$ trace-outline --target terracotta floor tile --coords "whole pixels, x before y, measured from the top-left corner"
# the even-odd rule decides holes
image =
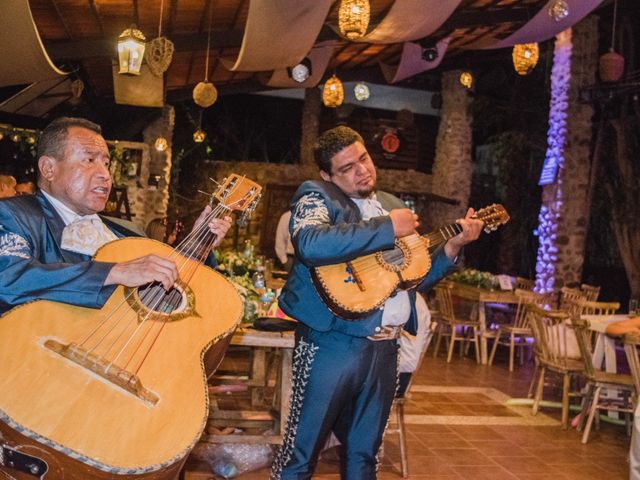
[[[530,457],[492,457],[493,460],[511,473],[516,475],[526,473],[558,473],[562,472],[559,468],[548,465],[538,458],[532,456]]]
[[[449,428],[455,433],[470,441],[473,440],[486,440],[490,441],[502,439],[502,436],[489,426],[481,425],[453,425]]]
[[[445,461],[447,465],[454,466],[484,466],[488,465],[495,466],[495,462],[476,449],[446,448],[432,448],[431,450],[439,457]]]
[[[434,434],[425,434],[419,433],[414,435],[418,445],[428,448],[471,448],[471,446],[467,440],[460,436],[454,433]]]
[[[516,480],[516,477],[500,466],[456,466],[452,469],[463,479],[483,480]]]
[[[503,440],[470,440],[469,442],[472,446],[472,447],[477,449],[485,455],[489,457],[500,456],[530,456],[530,454],[512,442]]]
[[[476,424],[446,424],[447,416],[455,416],[457,421],[473,421],[480,416],[498,417],[502,421],[516,422],[527,409],[514,412],[475,388],[494,389],[510,398],[526,398],[532,371],[530,362],[510,373],[503,358],[491,367],[477,365],[474,359],[457,357],[449,364],[440,356],[435,360],[429,353],[423,367],[414,375],[413,386],[429,386],[436,392],[412,391],[406,405],[405,414],[412,415],[433,415],[437,423],[407,423],[406,428],[410,479],[451,480],[502,480],[613,480],[627,478],[627,456],[630,438],[625,435],[624,427],[602,422],[600,431],[593,430],[587,445],[580,444],[580,433],[574,429],[562,430],[559,426]],[[378,476],[378,480],[400,480],[400,453],[398,435],[388,434]],[[245,394],[219,395],[218,402],[221,408],[235,409],[246,408],[250,402],[250,395]],[[320,460],[313,480],[339,480],[339,466]],[[245,352],[240,351],[225,359],[224,369],[246,369],[248,362]],[[234,478],[238,480],[263,480],[269,477],[269,467],[252,472],[247,472]],[[560,409],[544,408],[540,413],[559,421]],[[558,398],[558,389],[545,389],[546,398]],[[453,387],[472,390],[453,392],[444,389]],[[266,396],[268,401],[273,389],[267,389]]]

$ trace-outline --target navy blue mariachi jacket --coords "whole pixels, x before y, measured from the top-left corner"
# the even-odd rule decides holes
[[[104,304],[114,290],[116,286],[102,286],[113,264],[92,261],[90,256],[64,250],[60,248],[61,237],[65,224],[53,207],[43,195],[39,193],[33,196],[19,196],[0,200],[0,294],[0,313],[4,313],[13,306],[37,299],[45,299],[87,307],[98,308]],[[103,221],[118,237],[139,235],[103,217]]]
[[[279,305],[288,315],[319,331],[335,330],[349,335],[362,337],[372,335],[381,324],[383,309],[377,309],[367,316],[357,320],[344,320],[332,313],[318,294],[311,278],[310,268],[320,266],[346,262],[358,257],[394,247],[395,238],[390,216],[375,217],[367,221],[362,221],[360,212],[356,204],[336,186],[330,182],[316,181],[307,181],[300,186],[292,200],[292,217],[290,223],[290,231],[296,252],[296,259],[279,299]],[[454,269],[455,265],[444,252],[441,246],[431,256],[432,266],[427,276],[417,288],[426,291]],[[377,192],[377,197],[384,209],[389,211],[395,208],[406,208],[401,200],[386,192]],[[416,334],[415,290],[410,290],[411,314],[405,328],[409,333]]]
[[[0,315],[16,305],[34,300],[43,299],[85,307],[101,308],[117,286],[102,286],[114,263],[92,261],[90,256],[61,249],[60,244],[65,223],[42,193],[31,196],[19,196],[0,200]],[[104,223],[118,237],[144,236],[132,222],[101,216]],[[215,258],[211,253],[205,264],[215,267]]]

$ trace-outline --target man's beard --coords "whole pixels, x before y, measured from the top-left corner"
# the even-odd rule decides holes
[[[357,192],[360,198],[367,198],[374,192],[375,188],[375,182],[372,186],[365,188],[357,190]]]

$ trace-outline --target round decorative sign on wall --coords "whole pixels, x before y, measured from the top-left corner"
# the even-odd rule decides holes
[[[386,132],[383,136],[380,143],[381,147],[384,152],[391,153],[395,153],[399,149],[400,145],[400,140],[398,136],[393,132]]]

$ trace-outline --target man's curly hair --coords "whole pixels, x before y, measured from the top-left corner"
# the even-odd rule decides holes
[[[362,136],[354,130],[346,126],[338,126],[322,133],[314,146],[313,152],[316,163],[321,170],[331,175],[332,165],[332,158],[343,149],[357,142],[364,144]]]

